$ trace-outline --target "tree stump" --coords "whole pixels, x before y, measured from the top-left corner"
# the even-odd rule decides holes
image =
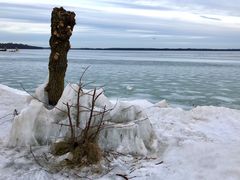
[[[49,68],[49,80],[47,85],[45,89],[48,93],[49,104],[52,105],[56,105],[61,96],[64,89],[64,80],[65,74],[67,67],[67,54],[70,48],[70,44],[69,40],[72,34],[73,28],[76,23],[75,22],[75,13],[73,12],[67,11],[63,8],[62,7],[58,8],[55,7],[52,12],[51,23],[51,36],[49,42],[51,49],[48,68]]]

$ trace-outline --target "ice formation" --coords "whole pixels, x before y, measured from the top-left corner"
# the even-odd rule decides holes
[[[158,141],[151,124],[147,116],[143,111],[140,106],[135,105],[125,102],[116,102],[116,104],[111,103],[106,96],[102,93],[102,89],[96,90],[96,96],[100,95],[95,104],[94,112],[101,112],[104,107],[112,110],[105,114],[104,120],[105,124],[103,129],[100,133],[98,142],[101,148],[105,150],[115,150],[122,153],[128,153],[133,154],[146,155],[150,152],[155,152],[158,148]],[[41,86],[36,90],[35,95],[36,99],[32,99],[27,107],[21,111],[19,115],[15,117],[10,134],[9,146],[22,146],[43,144],[47,144],[61,137],[65,137],[69,135],[69,128],[60,126],[58,123],[63,123],[68,124],[67,109],[66,103],[75,106],[77,103],[77,94],[78,86],[75,84],[68,84],[65,89],[60,100],[56,106],[56,108],[51,109],[41,102],[46,102],[46,97],[43,91],[43,86]],[[84,129],[90,114],[90,111],[85,111],[86,107],[90,108],[92,104],[92,97],[93,91],[83,90],[83,93],[80,97],[80,128]],[[93,125],[96,125],[100,123],[100,116],[94,116]],[[74,118],[77,113],[76,108],[71,108],[70,115]]]
[[[147,115],[153,125],[154,131],[158,139],[166,145],[164,150],[160,145],[163,153],[157,154],[157,159],[144,158],[137,161],[131,157],[122,156],[112,162],[114,168],[109,174],[100,174],[100,179],[117,179],[116,174],[119,173],[129,175],[128,177],[137,177],[137,179],[148,179],[152,180],[159,179],[172,180],[191,179],[198,180],[207,179],[211,180],[220,179],[231,179],[236,180],[240,179],[240,168],[239,164],[240,160],[240,137],[240,110],[226,108],[222,107],[206,106],[197,107],[190,110],[184,110],[180,108],[173,108],[169,107],[165,108],[160,107],[145,100],[133,100],[135,101],[121,102],[116,104],[116,102],[108,103],[117,107],[127,105],[135,105],[140,106]],[[12,123],[8,118],[0,119],[0,126],[2,130],[0,132],[0,169],[1,179],[67,179],[62,173],[51,174],[39,167],[34,161],[32,156],[29,152],[29,147],[23,148],[6,148],[5,145]],[[29,95],[21,91],[13,89],[0,84],[0,94],[1,100],[0,107],[0,116],[2,117],[11,112],[16,108],[18,111],[29,106],[32,103],[32,105],[37,104],[31,99],[34,102],[29,103]],[[36,147],[35,156],[47,151],[47,146],[40,146],[42,148]],[[89,179],[98,179],[95,174],[90,174]],[[123,126],[123,123],[115,123],[115,125]],[[117,148],[121,149],[121,144],[117,144]],[[119,138],[119,134],[117,134],[115,138]],[[85,172],[79,175],[85,176]],[[106,100],[103,97],[102,102]],[[70,179],[75,177],[69,176]],[[133,123],[129,122],[124,124]]]

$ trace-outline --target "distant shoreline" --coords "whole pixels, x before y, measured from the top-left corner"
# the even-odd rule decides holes
[[[71,48],[71,50],[101,50],[105,51],[103,50],[122,51],[240,51],[240,49],[209,49],[205,48],[207,49],[195,48]]]
[[[71,50],[93,50],[106,51],[104,50],[113,51],[240,51],[240,49],[227,48],[223,49],[211,48],[71,48]],[[45,47],[33,46],[25,44],[11,43],[0,43],[0,49],[36,49],[34,50],[41,49],[50,49],[50,47]]]
[[[7,49],[44,49],[43,47],[33,46],[25,44],[13,43],[0,43],[0,49],[4,50]]]

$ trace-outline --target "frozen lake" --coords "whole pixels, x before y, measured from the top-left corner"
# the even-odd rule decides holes
[[[165,99],[172,105],[188,108],[199,105],[207,105],[222,106],[240,109],[240,52],[227,52],[187,51],[101,51],[91,50],[87,51],[81,50],[70,50],[68,58],[69,62],[66,80],[70,82],[77,82],[84,68],[90,65],[85,78],[86,82],[94,81],[93,85],[102,86],[104,84],[105,94],[112,99],[146,99],[152,102],[156,102]],[[21,50],[15,53],[7,52],[0,52],[0,83],[14,88],[21,89],[20,82],[28,90],[33,91],[37,86],[45,81],[48,71],[48,64],[49,50]]]

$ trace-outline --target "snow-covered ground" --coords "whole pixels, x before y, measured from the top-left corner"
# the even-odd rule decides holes
[[[111,168],[113,169],[106,174],[95,174],[87,177],[94,180],[97,176],[100,179],[124,179],[116,174],[121,174],[134,179],[185,180],[191,179],[192,180],[204,179],[219,180],[236,180],[240,179],[240,110],[235,110],[222,107],[204,106],[187,111],[180,108],[171,108],[164,102],[153,104],[145,100],[135,100],[128,103],[140,105],[150,120],[156,133],[158,139],[161,143],[160,150],[157,157],[143,157],[119,156],[111,162]],[[53,174],[47,171],[37,164],[29,150],[29,147],[8,148],[7,144],[12,123],[14,108],[19,112],[26,106],[30,98],[25,92],[13,89],[3,85],[0,85],[0,158],[0,179],[73,179],[78,178],[61,172]],[[38,148],[42,149],[42,147],[32,147],[37,155]]]

